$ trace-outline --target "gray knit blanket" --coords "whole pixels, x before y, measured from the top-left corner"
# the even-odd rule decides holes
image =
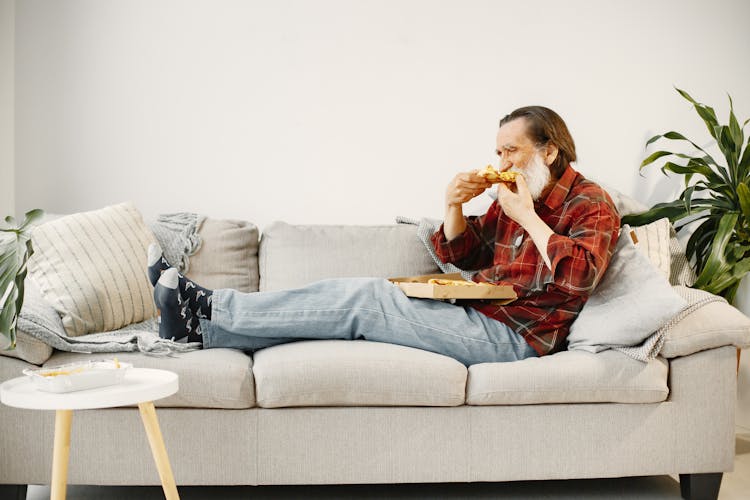
[[[614,350],[619,351],[633,358],[643,362],[647,362],[656,358],[660,352],[665,342],[669,335],[670,330],[686,317],[692,313],[708,304],[715,302],[728,302],[724,298],[702,290],[690,288],[682,285],[677,285],[672,287],[675,292],[687,301],[688,306],[674,316],[664,325],[644,340],[642,344],[634,346],[626,346],[601,344],[605,348],[610,348]]]
[[[597,346],[597,352],[602,350],[613,349],[642,362],[647,362],[656,358],[660,352],[666,340],[671,329],[687,316],[698,309],[712,302],[727,302],[724,298],[700,290],[679,285],[672,288],[687,301],[688,306],[670,320],[658,330],[645,339],[642,344],[633,346],[611,345],[604,343]],[[437,256],[430,240],[431,235],[439,228],[442,221],[427,218],[417,219],[399,216],[395,218],[397,223],[412,224],[417,226],[417,236],[423,244],[439,268],[446,273],[460,272],[464,279],[471,280],[473,273],[459,269],[455,265],[443,263]]]
[[[192,351],[201,348],[201,343],[183,343],[160,338],[158,334],[159,329],[158,318],[153,318],[113,331],[89,334],[75,337],[66,335],[61,319],[53,308],[44,299],[41,292],[32,280],[27,280],[24,303],[17,325],[19,330],[61,351],[85,353],[102,352],[128,352],[139,351],[152,355],[171,355],[176,353]],[[161,247],[167,260],[181,272],[186,273],[189,268],[189,257],[200,249],[201,241],[198,231],[205,217],[190,213],[161,214],[155,221],[148,224]],[[146,271],[146,262],[144,261],[144,275]]]

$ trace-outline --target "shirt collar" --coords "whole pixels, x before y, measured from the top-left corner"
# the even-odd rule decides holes
[[[570,165],[569,164],[565,170],[543,202],[546,206],[552,210],[558,209],[563,203],[567,197],[574,183],[579,174]]]

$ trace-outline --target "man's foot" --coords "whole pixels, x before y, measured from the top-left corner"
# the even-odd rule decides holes
[[[202,338],[198,318],[191,313],[187,303],[182,299],[178,290],[179,274],[175,268],[169,268],[161,274],[154,289],[154,299],[161,312],[161,320],[159,326],[159,337],[179,341],[185,338],[187,342],[202,342]]]
[[[162,273],[171,267],[167,260],[164,258],[162,248],[156,243],[151,243],[148,248],[148,257],[147,261],[148,269],[147,273],[152,286],[156,286],[157,283]]]
[[[186,302],[191,313],[198,318],[211,319],[211,304],[213,291],[203,287],[192,281],[180,273],[178,273],[178,287],[181,300]],[[170,264],[165,258],[161,249],[158,244],[152,243],[148,249],[148,276],[153,286],[155,286],[163,272],[171,268]],[[157,307],[161,307],[157,298]]]
[[[186,303],[189,310],[195,318],[211,319],[211,309],[213,290],[208,289],[201,286],[178,272],[178,288],[181,300]]]

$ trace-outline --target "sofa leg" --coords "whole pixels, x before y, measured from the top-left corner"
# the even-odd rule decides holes
[[[27,492],[27,485],[0,485],[0,498],[4,499],[15,500],[26,500]]]
[[[682,499],[690,500],[717,500],[723,475],[723,473],[703,473],[701,474],[680,474],[680,486]]]

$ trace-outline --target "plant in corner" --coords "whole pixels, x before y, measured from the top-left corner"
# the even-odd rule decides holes
[[[15,219],[9,215],[4,221],[11,226],[7,228],[0,228],[0,349],[11,349],[15,348],[17,318],[23,304],[24,292],[24,281],[26,276],[28,259],[33,253],[31,238],[31,226],[44,215],[42,210],[37,209],[26,212],[24,222],[19,226],[15,226]]]
[[[720,124],[713,108],[696,101],[683,90],[676,89],[682,97],[689,101],[708,129],[723,157],[721,164],[702,148],[678,132],[672,131],[654,136],[646,143],[646,147],[659,140],[688,142],[695,150],[691,155],[662,150],[653,153],[643,160],[639,170],[658,161],[663,162],[661,170],[666,176],[668,172],[684,176],[684,189],[676,200],[657,204],[644,213],[623,217],[623,223],[642,225],[667,216],[678,231],[690,225],[698,224],[687,243],[686,254],[694,263],[697,277],[694,287],[722,296],[732,303],[740,281],[750,270],[750,150],[744,136],[744,129],[750,118],[741,127],[734,113],[732,99],[729,95],[729,124]]]

